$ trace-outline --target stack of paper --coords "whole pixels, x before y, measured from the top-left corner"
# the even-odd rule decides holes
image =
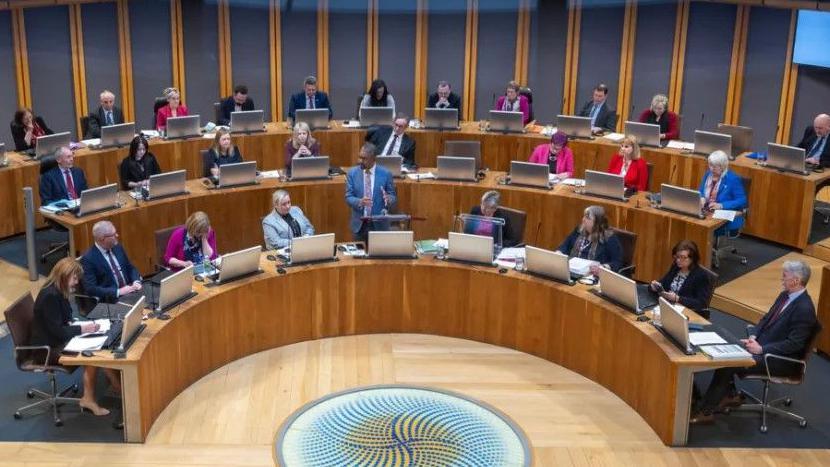
[[[420,173],[406,174],[409,179],[415,180],[436,179],[435,175],[431,172],[427,172],[425,173]]]
[[[622,141],[625,137],[625,134],[614,132],[616,133],[610,133],[603,136],[606,139],[608,139],[614,142],[618,142]]]
[[[700,346],[714,344],[726,344],[727,342],[719,335],[715,332],[693,332],[689,334],[689,340],[692,345],[696,346]]]
[[[569,259],[569,269],[571,273],[580,276],[584,276],[590,273],[590,265],[599,264],[595,261],[574,257]]]
[[[83,140],[80,142],[84,144],[87,146],[96,146],[101,144],[101,139],[99,138],[94,138],[90,139]]]
[[[579,187],[585,185],[585,180],[583,179],[569,178],[566,179],[561,182],[565,185],[575,186]]]
[[[738,211],[730,210],[715,210],[713,214],[713,219],[719,219],[726,220],[732,223]]]
[[[516,263],[516,258],[525,258],[525,248],[503,248],[500,252],[496,259],[496,263],[500,266],[508,268],[514,268]]]
[[[348,128],[360,128],[360,122],[356,120],[352,120],[348,121],[344,121],[343,126],[343,127]]]
[[[709,345],[701,346],[700,350],[705,354],[714,360],[735,359],[751,358],[752,356],[750,353],[740,346],[735,344],[728,344],[724,345]]]
[[[422,240],[414,242],[416,250],[419,255],[430,254],[435,254],[438,248],[435,244],[437,240],[432,239],[428,240]]]
[[[694,143],[690,143],[676,140],[670,140],[667,145],[668,148],[684,150],[694,151]]]
[[[260,176],[265,179],[270,178],[279,178],[280,174],[279,170],[271,170],[269,171],[264,171],[260,172]]]

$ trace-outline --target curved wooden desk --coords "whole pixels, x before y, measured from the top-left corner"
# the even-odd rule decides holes
[[[830,172],[800,176],[755,166],[752,160],[740,157],[729,167],[742,176],[751,177],[753,181],[749,196],[750,213],[744,230],[748,234],[801,249],[806,248],[811,226],[814,195],[817,186],[830,177]],[[416,162],[425,167],[434,167],[446,140],[474,140],[482,142],[482,164],[496,171],[508,171],[511,160],[527,160],[534,147],[549,140],[538,134],[511,134],[481,133],[476,122],[466,123],[457,131],[412,130],[408,132],[417,142]],[[25,228],[21,189],[26,186],[34,186],[36,203],[39,207],[37,188],[39,164],[17,154],[10,154],[10,167],[0,169],[0,195],[4,201],[0,206],[0,238],[23,232]],[[707,167],[705,156],[684,154],[671,149],[642,148],[642,157],[654,166],[652,188],[658,192],[662,183],[697,188]],[[249,135],[234,136],[234,140],[247,160],[256,160],[261,171],[283,167],[283,146],[291,134],[284,123],[268,123],[266,132]],[[212,139],[196,138],[174,141],[150,140],[151,151],[156,155],[163,170],[187,169],[189,179],[202,176],[202,162],[198,151],[212,145]],[[108,183],[118,183],[118,165],[128,152],[126,148],[99,150],[81,149],[76,152],[76,165],[84,169],[91,187]],[[346,166],[353,165],[366,130],[344,128],[334,121],[331,130],[314,132],[314,136],[320,140],[324,153],[331,155],[333,165]],[[583,177],[585,169],[605,170],[619,145],[601,138],[590,141],[575,140],[570,143],[575,155],[575,177]]]
[[[491,172],[479,183],[397,180],[398,211],[426,220],[413,220],[412,227],[417,239],[445,238],[451,227],[454,214],[468,211],[480,203],[480,197],[487,189],[499,189],[503,205],[527,211],[525,242],[550,249],[556,248],[581,220],[585,207],[594,204],[604,205],[611,225],[635,232],[638,236],[634,259],[636,278],[646,281],[661,277],[671,265],[671,248],[682,239],[694,240],[704,252],[711,248],[713,232],[723,221],[693,218],[651,208],[642,193],[625,203],[575,194],[572,187],[558,186],[551,191],[499,185],[497,181],[504,173]],[[334,232],[338,241],[352,240],[348,225],[350,210],[344,202],[344,176],[327,181],[289,182],[267,179],[254,186],[218,190],[208,189],[198,180],[188,181],[189,195],[147,202],[137,202],[122,194],[125,205],[118,209],[80,218],[69,215],[48,216],[69,229],[72,255],[79,255],[93,244],[91,233],[93,223],[106,218],[114,223],[131,260],[143,274],[151,273],[155,264],[154,231],[183,223],[190,213],[201,209],[208,214],[217,233],[218,249],[224,253],[263,243],[261,219],[271,211],[271,193],[279,187],[290,191],[292,203],[303,208],[318,233]],[[708,266],[711,257],[705,254],[701,261]]]
[[[752,365],[752,361],[715,362],[702,355],[686,356],[649,324],[636,321],[634,315],[593,295],[582,285],[570,287],[512,271],[499,275],[497,268],[460,265],[427,257],[411,261],[344,259],[337,262],[288,269],[285,275],[276,275],[274,264],[262,259],[263,274],[214,288],[196,282],[197,296],[171,311],[170,321],[150,320],[123,360],[114,360],[106,350],[91,358],[63,356],[61,363],[115,368],[122,371],[126,441],[142,442],[159,415],[175,397],[199,378],[230,362],[253,353],[306,340],[345,335],[380,333],[421,333],[469,339],[520,350],[548,360],[579,373],[611,390],[637,411],[667,445],[684,445],[687,433],[693,373],[718,367]],[[382,282],[386,287],[372,287]]]

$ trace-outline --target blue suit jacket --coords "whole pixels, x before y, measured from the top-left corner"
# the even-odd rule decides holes
[[[353,233],[358,233],[362,226],[363,207],[360,202],[364,196],[364,173],[360,166],[355,166],[347,172],[346,183],[345,199],[351,210],[350,227]],[[381,215],[384,209],[391,211],[397,200],[392,174],[384,168],[376,164],[375,169],[375,177],[372,196],[373,202],[371,213],[373,215]],[[383,190],[390,196],[390,202],[388,206],[384,205]]]
[[[289,104],[288,117],[293,120],[295,117],[295,109],[306,109],[306,96],[305,92],[300,92],[292,95]],[[317,91],[315,94],[315,108],[319,109],[322,108],[328,108],[329,112],[329,119],[332,119],[333,114],[327,94],[321,91]]]
[[[748,204],[746,195],[741,178],[733,172],[727,170],[723,176],[717,193],[716,202],[721,204],[724,210],[734,210],[739,211],[746,208]],[[744,225],[744,216],[736,216],[734,220],[726,225],[726,228],[731,231],[739,229]],[[705,190],[707,181],[711,174],[707,169],[699,188],[700,196],[705,199]]]
[[[767,322],[771,317],[771,312],[775,305],[774,303],[769,312],[762,318],[752,332],[756,337],[757,342],[762,346],[764,354],[769,353],[795,358],[801,358],[817,323],[816,312],[810,296],[805,291],[788,306],[783,311],[776,321],[767,326]],[[777,301],[781,299],[779,294]]]
[[[41,205],[47,205],[56,201],[69,199],[68,192],[62,174],[59,167],[55,167],[40,176],[39,189],[40,191]],[[70,169],[72,176],[74,185],[77,196],[80,197],[81,192],[88,188],[86,180],[83,171],[75,166]]]
[[[94,244],[81,258],[81,262],[84,271],[83,280],[84,289],[87,294],[97,297],[106,302],[116,302],[118,285],[108,261]],[[131,284],[142,279],[137,270],[130,262],[123,247],[119,244],[112,248],[112,252],[119,264],[126,283]]]

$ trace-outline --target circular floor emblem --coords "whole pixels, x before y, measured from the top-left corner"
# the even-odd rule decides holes
[[[440,390],[400,386],[374,386],[335,393],[306,405],[289,417],[279,431],[276,444],[276,459],[282,466],[341,466],[350,465],[441,466],[455,465],[476,466],[531,465],[528,444],[522,431],[504,415],[488,405],[457,394]]]

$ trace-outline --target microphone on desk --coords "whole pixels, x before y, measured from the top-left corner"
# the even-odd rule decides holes
[[[628,120],[629,120],[633,121],[635,113],[635,104],[632,103],[631,106],[627,121]]]
[[[492,95],[491,109],[495,109],[495,103],[496,105],[497,98],[497,94],[494,92]],[[502,110],[500,109],[496,109],[497,110]]]
[[[701,115],[699,124],[697,128],[699,130],[703,129],[703,125],[705,118],[705,113],[701,111]]]

